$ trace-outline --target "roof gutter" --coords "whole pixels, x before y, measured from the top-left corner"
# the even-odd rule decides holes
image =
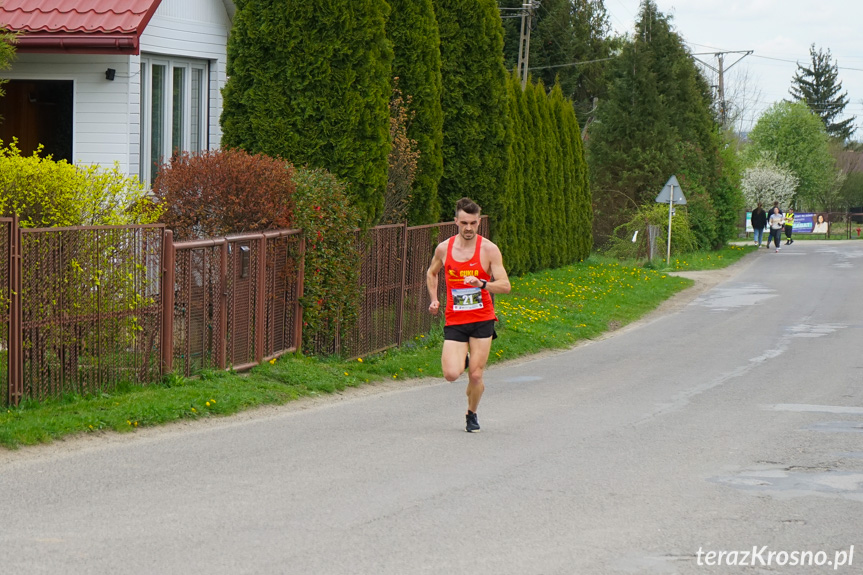
[[[97,34],[43,33],[22,33],[17,37],[16,48],[17,53],[64,53],[87,54],[126,54],[135,55],[139,54],[139,36],[135,34]]]

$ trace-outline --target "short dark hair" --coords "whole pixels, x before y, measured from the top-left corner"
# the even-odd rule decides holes
[[[463,197],[457,201],[455,211],[456,218],[460,210],[464,212],[471,215],[478,215],[481,211],[481,207],[469,198]]]

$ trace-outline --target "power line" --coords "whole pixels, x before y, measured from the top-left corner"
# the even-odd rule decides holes
[[[607,58],[597,59],[586,61],[574,62],[563,64],[528,68],[531,70],[537,70],[555,68],[582,65],[611,60],[617,58],[617,56],[613,56]]]
[[[794,60],[771,57],[754,54],[753,57],[758,58],[776,61],[790,63],[799,64],[800,60]],[[863,72],[863,69],[859,68],[855,68],[842,66],[835,67],[839,70],[858,71]]]

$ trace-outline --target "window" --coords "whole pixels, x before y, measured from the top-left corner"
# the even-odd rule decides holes
[[[147,185],[152,185],[160,165],[174,153],[183,151],[198,152],[207,147],[207,63],[203,61],[171,59],[141,56],[141,93],[140,178]]]

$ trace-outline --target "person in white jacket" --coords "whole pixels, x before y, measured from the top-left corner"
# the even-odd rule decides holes
[[[774,207],[771,212],[768,222],[770,229],[770,236],[768,240],[768,247],[771,239],[774,241],[776,252],[780,251],[780,244],[781,234],[785,224],[785,217],[780,211],[778,207]]]

